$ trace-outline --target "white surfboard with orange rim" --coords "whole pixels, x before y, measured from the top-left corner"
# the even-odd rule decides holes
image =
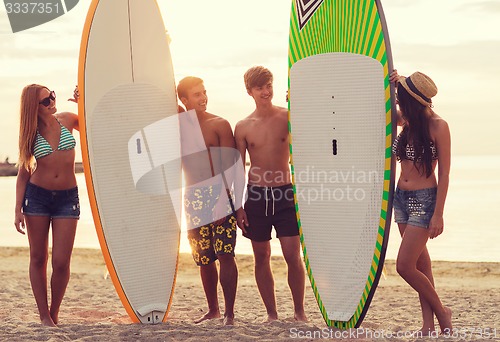
[[[79,113],[82,153],[88,192],[95,224],[104,258],[116,290],[128,314],[134,322],[155,323],[165,321],[171,304],[176,274],[180,236],[181,175],[179,131],[174,119],[177,112],[177,105],[174,76],[166,32],[156,0],[92,0],[82,35],[79,66]]]

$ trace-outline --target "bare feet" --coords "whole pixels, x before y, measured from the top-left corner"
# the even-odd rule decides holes
[[[51,312],[50,315],[53,322],[53,323],[57,325],[58,323],[58,312],[54,313]]]
[[[53,321],[51,317],[46,317],[48,318],[41,318],[41,324],[48,327],[57,327],[57,326]]]
[[[419,337],[430,337],[435,336],[436,332],[435,327],[430,328],[424,327],[423,326],[420,330],[416,331],[416,335]]]
[[[417,339],[429,337],[433,338],[437,338],[439,334],[438,333],[435,329],[426,328],[422,328],[419,330],[413,331],[411,335],[412,338],[416,338]]]
[[[448,307],[443,307],[443,312],[438,319],[441,330],[441,333],[451,333],[452,329],[452,310]]]
[[[268,314],[268,317],[266,321],[264,322],[266,323],[270,323],[274,321],[278,320],[278,316],[276,312],[275,314]]]
[[[204,315],[200,318],[194,321],[195,325],[196,324],[200,323],[206,320],[215,319],[220,318],[220,312],[210,312],[210,311]]]
[[[234,316],[224,316],[223,323],[223,325],[227,326],[231,326],[234,325]]]
[[[294,317],[295,320],[298,321],[304,322],[308,322],[307,316],[306,316],[304,311],[300,312],[295,312]]]

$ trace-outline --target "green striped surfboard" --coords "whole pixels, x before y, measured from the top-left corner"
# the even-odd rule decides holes
[[[389,81],[392,62],[387,28],[380,1],[376,0],[292,0],[289,40],[289,128],[291,135],[290,147],[296,208],[302,246],[308,275],[321,312],[328,326],[344,329],[359,327],[367,311],[382,272],[391,219],[394,164],[391,155],[391,145],[395,129],[392,120],[393,87]]]

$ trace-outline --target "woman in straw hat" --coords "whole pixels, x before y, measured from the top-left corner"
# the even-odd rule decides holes
[[[53,327],[57,325],[59,309],[70,277],[70,262],[78,219],[80,212],[77,184],[74,170],[76,142],[71,132],[79,127],[77,114],[67,112],[56,113],[56,93],[41,85],[31,84],[24,88],[21,96],[18,173],[16,187],[15,224],[17,230],[24,235],[27,230],[30,249],[29,277],[42,324]],[[48,302],[47,271],[49,228],[52,224],[52,257],[51,298],[50,309]],[[75,90],[74,98],[69,100],[76,102],[78,97],[78,90]]]
[[[444,306],[435,290],[429,254],[426,245],[429,238],[433,239],[441,234],[444,228],[443,214],[449,181],[451,146],[450,130],[447,123],[433,111],[432,99],[437,93],[437,87],[428,76],[418,71],[407,77],[398,76],[396,70],[391,76],[391,80],[397,82],[397,99],[399,119],[402,131],[394,141],[393,151],[401,165],[401,171],[394,197],[393,203],[395,218],[402,236],[402,240],[397,259],[397,270],[404,280],[418,292],[422,310],[423,324],[421,331],[425,336],[435,332],[434,321],[434,313],[438,320],[442,333],[449,333],[452,327],[451,318],[452,314],[450,309]],[[435,174],[436,165],[438,169],[438,178]]]

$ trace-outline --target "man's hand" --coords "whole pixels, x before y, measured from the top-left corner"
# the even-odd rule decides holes
[[[245,234],[247,233],[246,229],[249,225],[248,219],[246,213],[243,208],[240,208],[236,211],[237,223],[239,227]]]

